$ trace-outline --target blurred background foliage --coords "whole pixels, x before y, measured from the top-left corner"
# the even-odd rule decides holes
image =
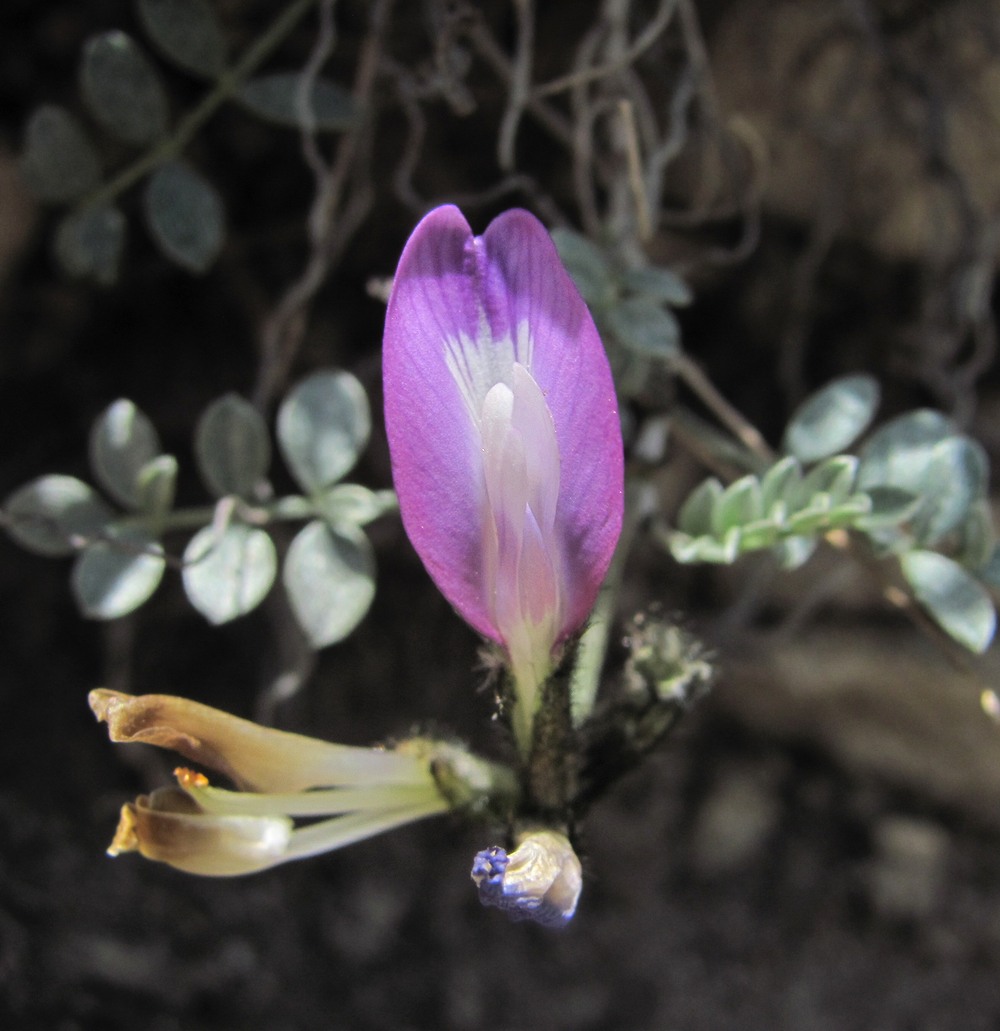
[[[544,2],[120,0],[35,4],[11,0],[0,15],[0,419],[6,511],[37,511],[40,475],[97,536],[68,566],[4,545],[0,863],[0,1009],[10,1027],[122,1028],[501,1027],[993,1027],[1000,1016],[994,969],[1000,954],[1000,765],[990,593],[996,581],[989,473],[1000,451],[994,288],[1000,211],[1000,29],[994,4],[973,0]],[[121,799],[164,779],[160,756],[112,752],[84,706],[89,687],[181,694],[319,736],[364,744],[433,717],[489,750],[489,697],[476,692],[476,643],[430,586],[390,511],[388,459],[379,416],[379,349],[386,280],[419,213],[441,201],[459,202],[477,230],[504,207],[527,205],[549,224],[604,333],[622,395],[631,467],[650,491],[642,533],[624,573],[611,662],[635,661],[663,624],[639,615],[653,605],[678,617],[713,650],[721,683],[661,755],[595,807],[586,834],[587,903],[567,935],[548,938],[479,910],[466,877],[469,857],[485,843],[446,824],[413,828],[313,863],[248,880],[204,883],[102,854]],[[207,506],[180,549],[149,535],[115,551],[143,608],[106,624],[80,621],[66,578],[88,615],[108,603],[109,530],[138,512],[154,521]],[[336,467],[320,471],[302,445],[314,432],[309,376],[336,376],[345,396]],[[346,599],[295,603],[295,555],[358,575]],[[204,532],[220,570],[256,570],[228,592],[200,561],[176,571]],[[239,514],[291,497],[303,506],[263,527]],[[212,499],[243,498],[227,522]],[[55,555],[66,545],[35,537],[34,548]]]

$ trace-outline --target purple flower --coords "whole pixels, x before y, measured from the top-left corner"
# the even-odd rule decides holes
[[[406,532],[435,582],[449,601],[476,630],[504,647],[515,680],[518,740],[527,744],[540,686],[552,670],[559,644],[580,627],[592,608],[620,533],[623,504],[623,450],[615,393],[606,355],[590,314],[564,268],[543,225],[525,210],[508,210],[476,238],[458,208],[443,205],[429,213],[414,230],[402,254],[389,301],[384,340],[385,413],[395,482]]]

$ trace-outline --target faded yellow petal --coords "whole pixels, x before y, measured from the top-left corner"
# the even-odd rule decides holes
[[[112,855],[135,850],[148,859],[166,863],[185,872],[209,876],[232,876],[260,871],[285,859],[293,828],[292,820],[279,817],[217,817],[202,813],[188,795],[178,788],[161,788],[122,807],[119,826],[108,852]]]
[[[98,719],[108,723],[110,738],[116,742],[143,742],[175,751],[189,760],[220,772],[241,788],[252,791],[293,792],[338,785],[425,784],[432,782],[426,764],[414,757],[394,752],[334,744],[300,735],[265,727],[190,700],[168,695],[134,696],[106,689],[92,690],[88,702]]]

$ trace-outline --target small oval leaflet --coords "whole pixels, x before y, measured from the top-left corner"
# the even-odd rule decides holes
[[[387,513],[398,511],[398,500],[393,490],[373,491],[366,487],[350,483],[336,485],[324,492],[316,498],[317,507],[324,518],[332,527],[336,528],[345,523],[359,527],[364,526]]]
[[[781,568],[788,570],[796,569],[805,564],[814,553],[818,545],[818,541],[812,537],[790,536],[777,543],[774,547],[774,554]]]
[[[24,182],[35,197],[43,201],[57,203],[73,200],[96,186],[100,180],[100,168],[98,156],[82,125],[69,111],[56,105],[43,105],[33,111],[26,127],[25,149],[20,158],[19,167]]]
[[[144,29],[153,43],[164,56],[186,71],[208,78],[215,78],[224,70],[226,61],[226,43],[221,27],[212,6],[204,0],[138,0],[138,13]]]
[[[178,161],[169,161],[160,166],[147,183],[143,198],[145,211],[152,235],[165,256],[187,270],[196,274],[204,273],[214,262],[224,243],[224,217],[222,200],[215,188],[185,164]]]
[[[629,269],[622,276],[622,285],[626,290],[669,305],[673,307],[686,307],[693,302],[693,294],[691,288],[680,276],[666,268],[655,266],[648,266],[640,268]]]
[[[83,615],[100,620],[114,619],[128,614],[142,605],[154,592],[161,581],[165,566],[161,546],[142,530],[108,527],[108,538],[91,545],[79,555],[74,565],[71,580],[74,596]]]
[[[994,524],[991,504],[988,498],[984,497],[973,502],[961,527],[961,544],[959,552],[955,557],[965,568],[973,570],[980,574],[982,569],[988,565],[993,557],[997,541],[997,532]]]
[[[1000,591],[1000,544],[995,545],[992,553],[985,564],[978,569],[977,572],[980,579],[995,590]]]
[[[802,471],[798,460],[793,456],[785,456],[769,468],[761,479],[761,504],[763,516],[771,516],[778,504],[783,505],[783,511],[794,506],[794,499],[799,497],[802,480]]]
[[[947,417],[932,409],[921,409],[903,414],[883,425],[867,439],[859,452],[861,463],[858,474],[858,486],[862,489],[873,486],[893,486],[919,494],[924,486],[928,468],[932,460],[933,447],[939,442],[956,435],[955,426]]]
[[[120,210],[114,207],[86,208],[68,215],[60,221],[55,233],[54,248],[57,259],[66,272],[75,277],[90,279],[102,286],[111,286],[116,282],[125,241],[126,219]]]
[[[920,506],[921,498],[907,491],[893,487],[871,487],[865,493],[871,503],[870,511],[856,522],[857,528],[864,531],[877,530],[893,527],[910,518]]]
[[[793,496],[786,495],[791,507],[798,507],[809,504],[812,498],[819,493],[829,493],[834,504],[838,504],[849,496],[854,486],[859,463],[857,457],[850,455],[836,455],[825,460],[814,466],[802,480]]]
[[[926,476],[928,487],[937,487],[925,494],[925,501],[914,521],[914,531],[918,541],[924,545],[933,545],[960,527],[969,517],[973,505],[986,497],[989,473],[989,460],[983,447],[968,437],[958,436],[939,441],[931,450]]]
[[[111,404],[95,421],[90,434],[90,461],[96,478],[112,497],[127,508],[138,509],[142,507],[140,477],[144,468],[161,454],[160,441],[151,420],[129,399],[119,399]]]
[[[223,624],[250,612],[260,604],[272,586],[277,572],[277,557],[272,539],[266,531],[234,522],[220,532],[213,526],[204,527],[190,541],[185,550],[182,577],[185,591],[192,605],[213,624]]]
[[[283,456],[297,482],[308,493],[313,493],[336,482],[352,468],[369,439],[371,424],[367,395],[359,381],[350,373],[326,371],[313,374],[293,388],[280,406],[277,421],[277,438]]]
[[[722,538],[729,531],[740,527],[761,517],[761,505],[760,486],[756,476],[747,475],[729,485],[714,502],[711,518],[712,533]]]
[[[643,297],[631,297],[616,303],[601,313],[601,320],[614,334],[622,345],[637,354],[650,358],[669,359],[676,356],[680,349],[680,328],[677,319],[669,309]]]
[[[113,518],[113,512],[89,485],[71,476],[53,474],[41,477],[15,490],[4,503],[5,527],[9,535],[24,548],[47,557],[60,557],[72,554],[79,546],[73,539],[85,540],[99,534]]]
[[[258,483],[266,477],[271,458],[271,445],[267,426],[259,412],[245,399],[233,392],[214,401],[203,413],[197,425],[195,435],[195,452],[200,472],[207,487],[217,497],[232,495],[250,497]]]
[[[296,617],[314,648],[321,648],[344,639],[358,624],[368,611],[375,592],[375,564],[371,545],[362,531],[344,526],[335,532],[324,521],[316,520],[306,525],[291,542],[283,569],[283,581]]]
[[[794,413],[786,429],[783,441],[783,449],[804,462],[809,463],[834,455],[851,445],[870,424],[879,405],[880,391],[877,381],[869,375],[852,375],[835,380],[808,398]]]
[[[722,483],[713,477],[705,480],[695,488],[682,505],[677,517],[677,527],[682,533],[695,537],[712,533],[712,515],[716,505],[724,490]]]
[[[172,507],[175,499],[178,470],[178,463],[175,457],[170,455],[159,455],[141,467],[137,480],[137,496],[140,510],[157,518],[161,518],[168,514]]]
[[[136,145],[146,144],[162,136],[167,128],[168,105],[166,95],[156,71],[140,47],[124,32],[113,30],[91,37],[84,45],[80,77],[83,98],[94,117],[107,131],[122,141]]]
[[[986,651],[994,636],[996,625],[996,613],[987,590],[955,561],[935,552],[915,550],[903,555],[900,560],[902,571],[919,603],[942,629],[957,642],[972,652],[980,654]]]
[[[308,129],[312,128],[319,131],[343,131],[353,126],[358,118],[357,105],[349,92],[334,82],[323,78],[316,78],[308,95],[303,93],[301,72],[280,72],[257,77],[246,82],[237,94],[236,99],[247,109],[258,117],[287,127]]]
[[[561,227],[552,230],[551,235],[563,264],[586,302],[594,306],[603,306],[614,300],[616,289],[610,263],[600,248],[580,234]]]

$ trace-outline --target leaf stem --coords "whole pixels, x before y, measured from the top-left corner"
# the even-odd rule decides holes
[[[723,396],[711,382],[700,367],[685,355],[678,355],[672,362],[672,369],[697,396],[725,427],[754,454],[768,462],[773,461],[774,453],[758,430],[732,405]]]

